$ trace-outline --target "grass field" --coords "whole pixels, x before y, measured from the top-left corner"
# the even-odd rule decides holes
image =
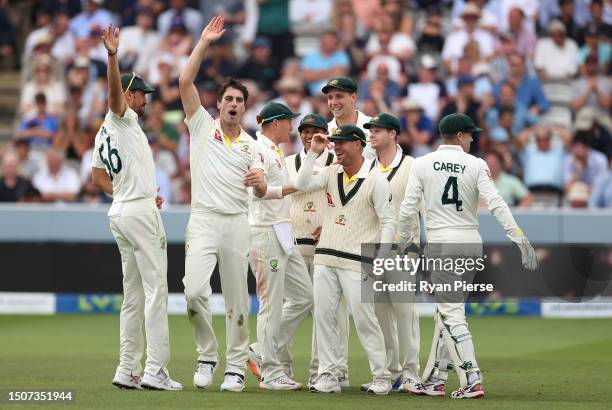
[[[248,372],[246,390],[239,394],[218,392],[223,372],[217,371],[213,388],[201,392],[191,386],[195,357],[194,345],[187,317],[174,316],[170,318],[172,358],[169,368],[174,378],[184,384],[186,390],[179,392],[124,391],[111,385],[118,358],[118,315],[58,315],[54,316],[0,316],[0,389],[32,389],[53,388],[70,389],[75,392],[75,403],[68,408],[136,408],[281,409],[317,408],[321,410],[336,408],[365,409],[381,408],[439,408],[443,407],[492,409],[501,408],[610,408],[612,404],[610,377],[612,365],[612,320],[563,320],[532,318],[474,318],[470,320],[480,367],[484,370],[487,399],[460,402],[447,399],[419,397],[396,393],[383,397],[368,396],[358,390],[359,384],[369,381],[369,372],[365,355],[358,343],[353,329],[350,342],[350,378],[352,386],[339,395],[312,394],[306,391],[292,392],[272,392],[260,390],[254,377]],[[310,320],[300,328],[294,347],[296,362],[296,378],[305,383],[310,341]],[[421,318],[422,339],[421,362],[423,367],[430,346],[432,327],[431,318]],[[214,317],[220,345],[224,346],[224,317]],[[456,387],[456,375],[452,375],[448,388]],[[0,408],[26,408],[31,406],[10,406],[0,404]],[[255,334],[255,319],[251,317],[252,336]]]

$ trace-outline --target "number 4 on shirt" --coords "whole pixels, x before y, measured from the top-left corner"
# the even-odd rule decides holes
[[[457,211],[462,211],[462,202],[459,198],[458,188],[457,181],[457,177],[453,176],[450,176],[447,181],[441,199],[442,205],[455,204]],[[450,191],[452,188],[452,196]]]

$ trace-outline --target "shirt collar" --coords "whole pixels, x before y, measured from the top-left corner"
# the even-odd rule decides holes
[[[372,166],[373,159],[365,159],[362,165],[357,174],[356,174],[359,179],[366,178],[368,175]],[[338,169],[337,173],[343,173],[344,171],[343,167],[341,165]]]
[[[385,172],[391,169],[396,168],[399,164],[403,155],[403,153],[400,146],[396,144],[396,153],[394,158],[390,165],[387,167],[383,168],[382,164],[381,164],[378,159],[378,155],[376,158],[376,162],[383,172]]]
[[[443,149],[454,150],[463,151],[463,148],[459,145],[453,145],[445,144],[441,144],[438,148],[437,150],[445,150]]]
[[[280,155],[282,156],[283,152],[281,148],[270,139],[261,132],[257,130],[256,134],[258,140],[272,151],[276,152]]]
[[[252,141],[253,139],[241,126],[240,131],[240,133],[237,139],[233,141],[233,143],[240,142],[244,143]],[[220,123],[220,119],[216,119],[217,124],[218,128],[225,139],[225,133],[222,128]]]

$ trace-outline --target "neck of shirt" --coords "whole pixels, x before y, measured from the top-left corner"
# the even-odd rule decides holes
[[[347,125],[356,125],[358,121],[358,112],[355,110],[353,110],[352,113],[344,118],[336,118],[336,123],[338,126]]]
[[[377,151],[377,156],[379,164],[380,170],[383,172],[387,172],[391,170],[390,166],[393,162],[397,153],[397,148],[395,144],[391,147],[386,147],[380,150],[383,152],[378,153]]]

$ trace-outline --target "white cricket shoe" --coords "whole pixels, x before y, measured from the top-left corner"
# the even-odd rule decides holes
[[[392,387],[391,382],[387,380],[383,380],[377,379],[371,382],[369,387],[367,391],[368,394],[385,395],[386,395],[391,391]]]
[[[368,391],[368,390],[370,387],[371,383],[363,383],[365,384],[361,384],[360,389],[362,391]]]
[[[317,373],[316,373],[309,375],[308,383],[307,386],[310,391],[312,388],[316,383],[319,377]]]
[[[303,386],[302,384],[295,381],[285,375],[282,375],[269,381],[264,381],[260,382],[259,387],[264,389],[273,390],[300,390]]]
[[[319,376],[316,382],[310,389],[311,392],[330,393],[341,393],[341,388],[339,381],[338,383],[338,378],[328,373],[326,373]]]
[[[350,386],[348,375],[344,375],[337,378],[341,388],[349,388]]]
[[[439,379],[434,382],[428,380],[420,383],[416,383],[416,391],[409,391],[414,394],[419,395],[425,395],[435,397],[445,397],[445,381]]]
[[[220,391],[242,392],[245,387],[244,379],[240,375],[232,373],[226,373],[223,382],[220,387]]]
[[[471,399],[484,398],[485,394],[483,386],[481,380],[477,380],[474,383],[458,390],[452,392],[451,397],[455,399]]]
[[[198,361],[196,369],[193,378],[193,382],[194,386],[200,389],[203,389],[211,385],[213,380],[213,375],[216,368],[216,364],[209,362]]]
[[[113,379],[112,384],[120,388],[127,389],[144,389],[141,385],[141,377],[137,375],[129,374],[117,370]]]
[[[145,372],[143,379],[142,377],[141,385],[143,388],[153,390],[162,390],[175,391],[182,390],[182,385],[179,383],[173,380],[165,373],[163,369],[160,369],[158,373],[155,375]]]
[[[257,379],[259,381],[261,381],[261,357],[258,352],[258,347],[257,343],[254,343],[249,346],[247,364],[250,369]]]
[[[402,383],[399,389],[400,392],[406,392],[414,394],[422,394],[419,390],[418,386],[420,383],[419,382],[415,380],[410,378],[406,378]]]

